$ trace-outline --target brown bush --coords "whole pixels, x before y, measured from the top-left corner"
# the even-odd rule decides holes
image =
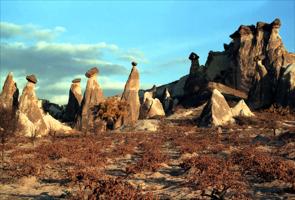
[[[127,114],[127,103],[124,101],[122,101],[116,97],[112,97],[105,100],[105,101],[96,106],[92,108],[94,116],[95,116],[95,120],[99,119],[105,121],[108,129],[115,129],[121,126],[122,125],[121,122],[122,118]]]
[[[295,167],[290,162],[286,161],[279,157],[276,157],[268,153],[260,151],[252,147],[250,147],[233,153],[232,158],[232,162],[241,166],[243,174],[248,174],[256,177],[258,182],[272,181],[276,179],[282,180],[287,182],[291,182],[295,180]]]

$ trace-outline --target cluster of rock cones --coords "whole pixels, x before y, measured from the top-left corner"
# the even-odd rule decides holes
[[[33,75],[27,76],[28,83],[23,90],[22,94],[18,100],[19,91],[11,73],[9,73],[3,87],[3,91],[0,95],[0,108],[15,110],[17,117],[17,122],[22,128],[21,132],[28,136],[41,136],[53,131],[71,132],[73,127],[83,132],[88,132],[94,129],[104,130],[111,124],[117,124],[110,127],[133,127],[138,119],[145,119],[162,117],[172,114],[177,106],[194,107],[207,103],[202,112],[199,122],[199,126],[218,126],[234,122],[234,117],[241,115],[248,117],[255,116],[248,108],[255,109],[267,108],[273,104],[278,104],[285,107],[295,108],[295,54],[287,52],[279,35],[279,30],[281,23],[279,19],[275,19],[271,24],[258,22],[256,26],[241,26],[230,36],[232,40],[230,44],[224,44],[224,52],[214,52],[210,51],[205,66],[200,66],[197,53],[190,53],[191,66],[189,74],[174,82],[147,90],[139,90],[140,86],[139,73],[135,62],[132,62],[132,69],[125,86],[123,94],[115,100],[117,106],[120,110],[123,106],[126,112],[116,113],[111,116],[104,113],[109,105],[104,104],[106,99],[97,81],[97,77],[99,70],[95,67],[86,72],[87,84],[83,97],[80,84],[81,78],[74,79],[70,88],[68,103],[60,119],[64,122],[70,123],[72,128],[60,122],[44,112],[35,93],[35,87],[38,79]],[[93,108],[99,104],[101,109],[95,112]],[[237,104],[232,108],[227,104]]]

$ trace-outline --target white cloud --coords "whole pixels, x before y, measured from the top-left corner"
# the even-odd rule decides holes
[[[121,93],[123,90],[131,67],[130,63],[125,67],[126,62],[135,61],[142,63],[147,61],[143,52],[138,49],[124,49],[120,48],[115,44],[110,44],[103,42],[91,44],[85,43],[77,44],[51,41],[61,33],[66,32],[65,28],[59,26],[49,29],[30,24],[22,25],[6,22],[0,22],[1,38],[0,49],[1,84],[9,71],[15,72],[15,80],[21,93],[23,88],[27,82],[25,78],[27,74],[35,74],[38,80],[36,87],[37,96],[42,99],[47,99],[53,102],[61,104],[66,104],[68,100],[68,93],[70,88],[71,82],[74,78],[81,78],[81,84],[82,92],[85,88],[86,82],[85,72],[90,68],[96,66],[99,70],[98,81],[104,92],[105,96],[108,96]],[[29,43],[28,39],[33,39]],[[114,60],[119,63],[113,63]]]
[[[1,39],[9,39],[13,38],[18,37],[26,39],[38,40],[38,41],[42,40],[43,41],[51,40],[55,38],[60,34],[66,31],[65,27],[57,26],[51,29],[45,29],[41,27],[36,25],[30,24],[21,25],[7,22],[0,22],[0,35]]]

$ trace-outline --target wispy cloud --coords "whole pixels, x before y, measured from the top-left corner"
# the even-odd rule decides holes
[[[8,39],[17,37],[27,39],[47,41],[48,40],[52,40],[58,36],[60,34],[66,31],[65,27],[57,26],[51,29],[41,27],[36,25],[30,24],[21,25],[7,22],[0,22],[0,35],[1,39]]]
[[[40,98],[45,98],[57,103],[63,104],[67,102],[67,98],[72,79],[78,77],[82,78],[81,87],[85,88],[86,81],[85,72],[90,68],[94,66],[99,67],[99,74],[98,78],[101,86],[104,90],[105,95],[112,95],[123,92],[125,82],[118,81],[113,76],[126,76],[126,81],[130,70],[124,66],[126,62],[134,61],[143,62],[147,60],[143,52],[138,49],[131,49],[125,50],[119,47],[115,44],[109,44],[105,42],[101,42],[92,44],[84,43],[66,43],[51,41],[66,29],[62,27],[56,27],[52,29],[45,29],[35,25],[21,25],[5,22],[0,22],[1,38],[0,49],[1,47],[0,56],[1,77],[5,77],[9,71],[16,72],[17,76],[15,78],[21,91],[26,82],[25,76],[29,74],[35,74],[38,80],[37,87],[37,93]],[[33,42],[27,43],[28,39],[33,39]],[[119,63],[113,63],[115,59]],[[5,80],[1,78],[1,83]]]

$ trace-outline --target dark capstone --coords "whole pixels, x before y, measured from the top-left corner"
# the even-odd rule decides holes
[[[137,66],[137,63],[133,61],[131,64],[133,65],[131,66]]]
[[[81,82],[81,78],[77,78],[73,80],[72,79],[72,83],[77,83]]]
[[[98,73],[99,71],[97,67],[94,67],[90,69],[85,73],[85,75],[88,79],[89,78],[93,76],[93,75]]]
[[[270,24],[274,27],[280,27],[281,26],[281,22],[279,18],[277,18]]]
[[[37,79],[35,75],[31,74],[33,75],[30,75],[26,76],[26,79],[30,82],[34,83],[35,85],[37,83]]]
[[[199,57],[196,53],[192,52],[189,57],[190,60],[195,60],[199,59]]]

